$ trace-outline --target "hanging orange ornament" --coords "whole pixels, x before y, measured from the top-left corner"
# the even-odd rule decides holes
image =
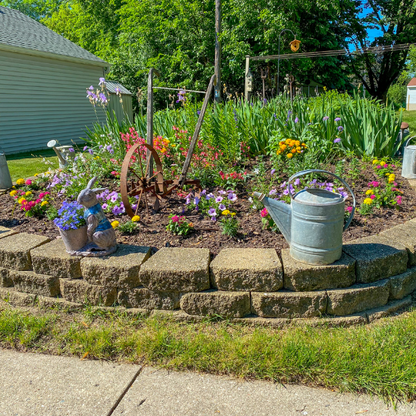
[[[299,49],[301,42],[301,41],[294,39],[296,40],[294,40],[289,44],[291,49],[293,52],[297,52]]]

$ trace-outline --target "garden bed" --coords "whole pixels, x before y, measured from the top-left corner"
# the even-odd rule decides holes
[[[214,255],[224,248],[274,248],[279,251],[289,246],[281,233],[263,228],[262,218],[258,209],[254,210],[247,189],[257,189],[249,179],[247,183],[240,183],[235,190],[236,200],[231,206],[239,222],[239,229],[236,238],[223,235],[218,221],[212,221],[209,216],[197,212],[186,205],[186,192],[173,193],[159,212],[152,212],[150,216],[143,215],[145,210],[140,210],[141,219],[138,223],[138,230],[131,235],[117,231],[117,241],[125,243],[158,248],[166,247],[189,247],[208,248]],[[397,179],[397,184],[403,196],[400,205],[375,209],[372,214],[362,215],[357,211],[349,228],[344,234],[344,241],[350,240],[375,234],[413,218],[416,205],[416,195],[406,179],[401,177],[398,164],[393,169]],[[6,194],[0,197],[0,225],[20,231],[43,235],[53,239],[59,237],[59,232],[53,222],[45,218],[25,217],[24,211],[20,210],[15,199]],[[369,182],[380,180],[371,162],[362,162],[358,165],[347,162],[344,167],[346,182],[350,184],[357,198],[357,207],[362,206]],[[194,225],[194,230],[187,236],[177,236],[166,230],[170,214],[182,215]],[[266,162],[267,174],[271,190],[275,183],[278,187],[286,179],[274,174],[275,178],[270,175],[270,164]],[[106,179],[100,186],[108,186],[110,191],[119,191],[117,181]],[[106,216],[112,221],[126,222],[130,218],[125,214],[115,216],[111,212]],[[218,194],[219,187],[207,188],[207,193]],[[64,198],[61,197],[51,202],[58,208]],[[254,163],[246,176],[249,178],[256,165]],[[35,197],[46,189],[33,191]],[[329,170],[335,171],[335,166],[328,166]],[[347,205],[351,203],[351,196],[346,201]]]

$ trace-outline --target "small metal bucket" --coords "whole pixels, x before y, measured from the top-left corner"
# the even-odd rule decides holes
[[[86,225],[78,229],[63,230],[58,228],[67,251],[69,254],[73,254],[74,252],[79,250],[85,246],[87,242],[87,227]]]
[[[0,189],[8,189],[12,187],[12,182],[6,159],[4,152],[0,151]]]
[[[402,176],[409,179],[416,179],[416,145],[408,145],[411,140],[416,137],[416,136],[413,136],[406,141],[403,153],[402,170]]]

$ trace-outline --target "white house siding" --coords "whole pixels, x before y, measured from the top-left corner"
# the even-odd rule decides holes
[[[82,143],[81,137],[85,137],[86,125],[90,128],[98,119],[102,123],[105,119],[104,111],[98,106],[96,113],[86,97],[86,88],[92,85],[97,86],[99,78],[103,76],[103,67],[90,65],[86,65],[0,50],[0,148],[8,154],[29,151],[46,148],[46,143],[50,140],[55,139],[61,144]]]
[[[409,111],[412,111],[416,110],[416,86],[408,86],[407,89],[407,108],[405,108]]]

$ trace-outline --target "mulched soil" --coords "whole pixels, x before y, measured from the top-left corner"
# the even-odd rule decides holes
[[[217,224],[194,212],[184,212],[185,217],[194,223],[195,231],[187,237],[175,236],[165,229],[168,222],[168,215],[172,213],[179,214],[184,206],[184,198],[180,198],[175,194],[167,201],[159,212],[153,213],[150,217],[144,218],[139,222],[140,230],[136,234],[130,235],[122,234],[117,230],[117,239],[120,243],[150,246],[159,249],[163,247],[188,247],[209,248],[214,255],[224,248],[274,248],[280,250],[289,246],[281,234],[266,230],[262,230],[262,224],[260,214],[250,209],[249,196],[241,186],[237,193],[239,200],[232,205],[232,210],[236,212],[240,222],[240,232],[236,238],[232,238],[222,235],[220,228]],[[344,234],[344,242],[350,240],[375,234],[413,218],[416,207],[416,193],[410,186],[407,180],[401,177],[400,170],[396,168],[396,179],[403,193],[403,204],[398,208],[384,208],[371,215],[363,216],[356,214],[349,228]],[[43,235],[52,239],[59,238],[58,228],[51,222],[46,219],[28,218],[17,207],[13,212],[15,201],[8,195],[0,195],[0,226],[12,228],[19,231]],[[364,193],[367,188],[368,181],[379,180],[369,164],[356,180],[347,179],[356,196],[358,208],[365,197]],[[56,206],[60,207],[61,201],[55,201]],[[118,221],[125,221],[128,217],[124,216]],[[108,215],[110,221],[116,219]]]

